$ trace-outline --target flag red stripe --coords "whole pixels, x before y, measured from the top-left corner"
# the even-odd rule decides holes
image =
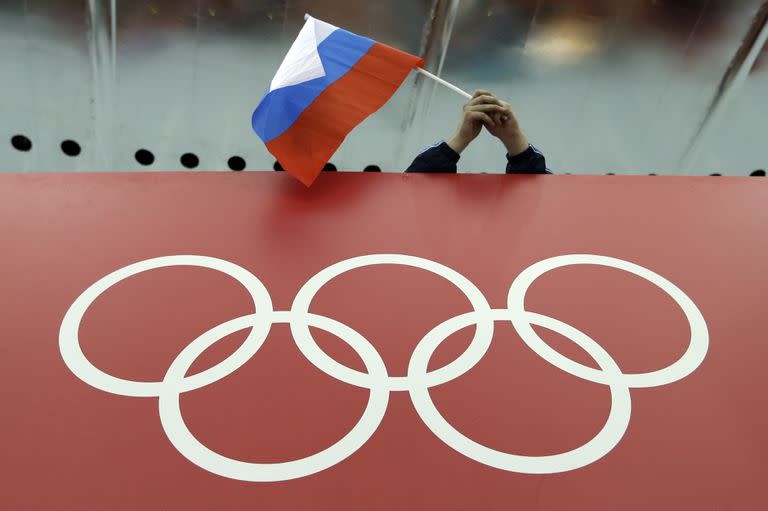
[[[414,67],[423,65],[422,59],[383,44],[376,43],[349,72],[330,86],[308,107],[288,130],[267,144],[268,150],[278,159],[285,170],[295,176],[307,186],[311,185],[349,133],[370,115],[378,110],[391,98]]]

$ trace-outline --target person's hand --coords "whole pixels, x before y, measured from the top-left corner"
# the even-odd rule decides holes
[[[510,156],[515,156],[520,154],[527,150],[529,146],[529,141],[522,131],[510,104],[503,101],[497,100],[499,105],[504,109],[500,112],[495,113],[494,124],[490,125],[486,125],[486,129],[493,135],[501,140]]]
[[[446,143],[455,151],[460,154],[478,137],[484,125],[490,130],[502,127],[501,122],[506,113],[508,108],[488,91],[478,90],[474,94],[469,103],[464,106],[461,123],[456,133]]]

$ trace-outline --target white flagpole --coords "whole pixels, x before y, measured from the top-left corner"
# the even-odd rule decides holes
[[[442,85],[465,97],[470,100],[473,96],[456,86],[427,71],[419,67],[415,67],[416,71],[420,73],[425,76],[430,78]]]

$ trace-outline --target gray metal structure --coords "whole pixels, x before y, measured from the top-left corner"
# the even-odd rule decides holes
[[[231,156],[243,157],[249,170],[271,170],[274,161],[250,127],[250,116],[301,26],[305,13],[427,58],[427,68],[465,89],[488,88],[512,103],[531,140],[546,152],[551,167],[559,172],[584,173],[746,175],[768,165],[768,50],[768,2],[757,0],[302,0],[0,0],[0,171],[84,171],[185,170],[179,158],[187,152],[198,156],[200,170],[228,170]],[[351,134],[332,161],[342,170],[360,170],[373,163],[390,172],[404,169],[420,149],[452,133],[464,99],[413,74],[390,103]],[[463,171],[502,172],[504,163],[502,147],[486,135],[468,150],[460,165]],[[151,166],[137,163],[136,151],[149,150],[155,158]],[[76,157],[65,154],[60,144],[69,139],[81,148]],[[71,143],[65,149],[78,153]]]

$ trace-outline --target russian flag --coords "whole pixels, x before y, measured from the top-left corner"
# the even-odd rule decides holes
[[[349,32],[306,15],[306,23],[277,72],[266,94],[253,114],[252,125],[254,130],[285,169],[309,187],[349,133],[366,118],[381,108],[394,94],[411,71],[424,65],[423,59]]]

